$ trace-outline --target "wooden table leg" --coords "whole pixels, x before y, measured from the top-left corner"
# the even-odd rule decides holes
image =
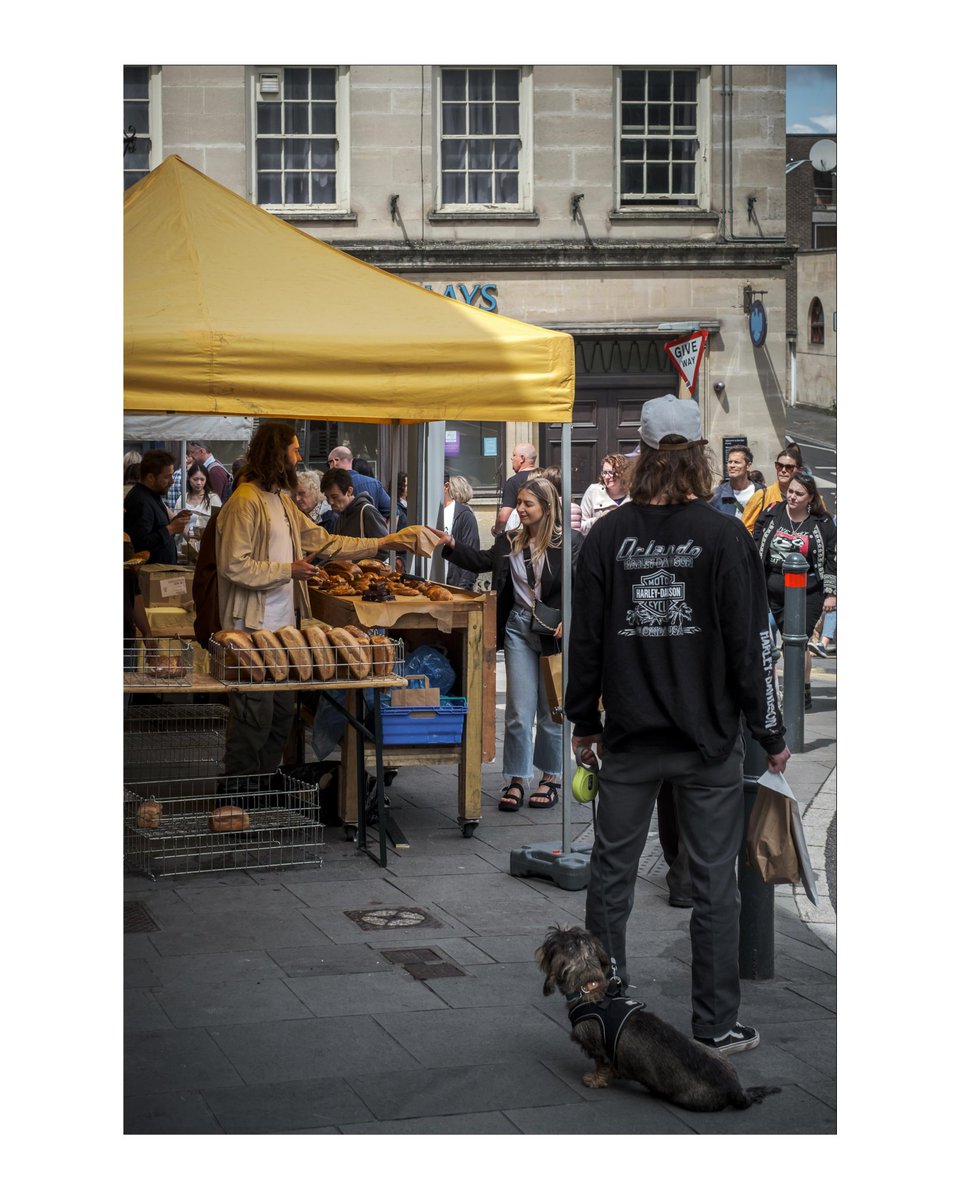
[[[464,690],[467,706],[458,781],[458,813],[461,823],[479,821],[481,814],[481,766],[483,719],[483,611],[471,611],[463,635],[465,639],[464,668]]]
[[[359,749],[359,735],[349,720],[345,725],[341,746],[341,761],[339,775],[338,813],[343,825],[358,826],[359,805],[365,802],[365,797],[358,795],[356,762]],[[361,710],[362,694],[361,690],[349,690],[344,692],[343,703],[352,716],[357,717]]]

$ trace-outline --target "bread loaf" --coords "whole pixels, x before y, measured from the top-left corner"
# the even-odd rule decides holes
[[[379,560],[371,559],[360,559],[356,565],[364,572],[374,573],[378,575],[382,575],[389,571],[389,567],[384,563]]]
[[[338,576],[346,580],[350,580],[357,577],[362,573],[360,567],[354,563],[334,560],[323,562],[323,569],[331,576]]]
[[[319,623],[304,626],[302,631],[310,649],[314,665],[314,678],[323,681],[327,681],[333,678],[335,673],[336,656],[325,630]]]
[[[372,671],[375,676],[384,676],[392,673],[395,660],[395,649],[393,641],[388,637],[380,635],[372,635],[370,639],[372,656]]]
[[[288,679],[289,671],[287,655],[283,645],[273,632],[266,630],[257,630],[252,632],[252,637],[255,645],[261,652],[268,673],[274,682],[284,682]]]
[[[242,631],[221,630],[211,635],[210,642],[223,648],[220,656],[223,661],[225,682],[253,683],[262,683],[266,676],[263,660],[258,652],[250,635]]]
[[[218,833],[239,831],[248,829],[250,825],[250,818],[248,813],[241,808],[233,806],[225,806],[213,810],[208,821],[211,831]]]
[[[428,599],[434,602],[450,601],[454,599],[453,594],[445,588],[441,586],[432,586],[425,593]]]
[[[287,650],[291,676],[300,682],[311,682],[313,675],[313,658],[306,640],[302,632],[294,626],[284,626],[276,631],[277,638]]]
[[[366,678],[370,674],[369,646],[364,649],[353,634],[342,628],[332,628],[328,633],[329,640],[337,651],[338,666],[346,666],[348,675],[358,680]],[[342,678],[344,673],[338,669],[338,676]]]
[[[161,803],[156,801],[145,801],[138,806],[136,814],[136,824],[137,828],[154,829],[159,829],[162,809]]]

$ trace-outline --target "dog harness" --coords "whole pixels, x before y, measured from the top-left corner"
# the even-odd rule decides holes
[[[573,1006],[569,1011],[569,1017],[574,1028],[579,1024],[590,1019],[599,1021],[602,1029],[605,1051],[609,1059],[613,1063],[619,1037],[626,1023],[635,1015],[646,1007],[644,1003],[621,996],[619,997],[607,997],[597,1002],[585,1000]]]

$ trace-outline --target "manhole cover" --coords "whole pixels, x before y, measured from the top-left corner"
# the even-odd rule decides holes
[[[124,933],[137,933],[157,931],[159,927],[143,903],[132,901],[124,901]]]
[[[363,929],[373,930],[424,927],[439,927],[439,923],[427,913],[417,908],[382,908],[382,909],[359,911],[349,911],[345,914]]]

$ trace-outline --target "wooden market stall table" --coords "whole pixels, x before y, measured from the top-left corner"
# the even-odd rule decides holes
[[[462,743],[382,747],[383,764],[387,769],[448,763],[458,766],[458,819],[464,837],[472,837],[481,817],[481,764],[495,758],[496,651],[495,594],[477,593],[448,587],[454,600],[433,602],[420,598],[397,597],[388,603],[369,603],[358,598],[330,595],[313,587],[308,588],[313,616],[334,626],[355,625],[367,628],[382,627],[391,637],[403,637],[407,653],[423,645],[442,645],[457,673],[460,691],[467,703]],[[363,807],[363,794],[352,772],[340,772],[339,816],[345,824],[358,824]],[[344,759],[358,753],[359,732],[349,723],[341,746]],[[347,696],[352,717],[360,711],[356,690]],[[368,748],[366,754],[367,765],[376,765],[375,752]]]
[[[371,676],[362,680],[349,679],[324,681],[263,682],[255,685],[225,682],[204,671],[190,671],[188,679],[181,682],[148,677],[141,671],[135,671],[136,682],[128,682],[129,675],[125,671],[124,692],[183,696],[187,694],[223,694],[247,692],[326,692],[341,691],[345,693],[346,704],[341,704],[334,695],[326,698],[344,713],[350,733],[350,751],[356,764],[352,787],[358,792],[364,787],[366,771],[372,767],[376,781],[375,792],[379,838],[379,855],[374,855],[366,845],[366,805],[359,806],[355,819],[348,823],[357,825],[357,845],[377,860],[382,868],[387,864],[386,842],[388,822],[386,816],[383,777],[384,768],[382,722],[380,704],[373,704],[373,729],[368,728],[358,714],[357,695],[367,688],[382,690],[408,686],[406,677],[394,675]],[[341,780],[351,772],[341,769]],[[342,761],[348,762],[346,745]],[[165,630],[162,636],[172,636]],[[368,742],[373,745],[363,750]]]

